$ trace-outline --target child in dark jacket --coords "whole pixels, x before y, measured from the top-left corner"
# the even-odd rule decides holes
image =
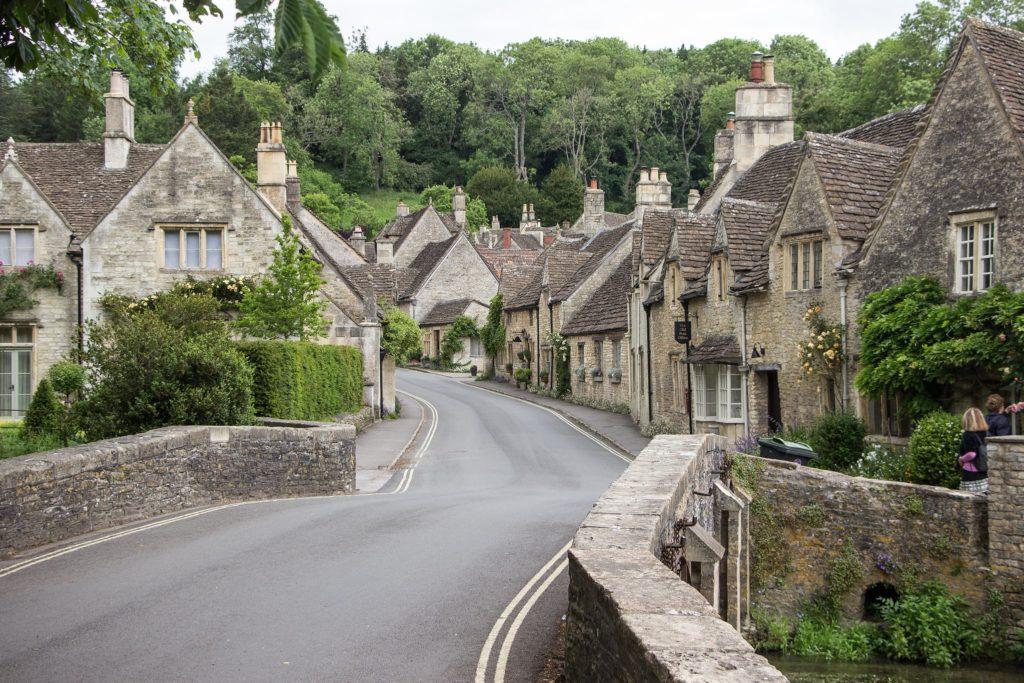
[[[979,409],[972,407],[964,413],[962,425],[963,429],[958,461],[961,467],[961,477],[960,490],[977,493],[987,493],[988,489],[987,468],[987,449],[985,443],[988,426],[984,417]]]

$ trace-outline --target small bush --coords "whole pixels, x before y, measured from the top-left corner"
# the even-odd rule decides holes
[[[399,365],[403,365],[412,359],[419,358],[422,352],[422,334],[418,324],[413,318],[392,305],[382,302],[381,307],[384,315],[381,348]]]
[[[22,434],[27,437],[56,436],[65,417],[65,410],[53,390],[51,383],[47,379],[43,379],[39,382],[22,423]]]
[[[898,601],[880,600],[880,611],[884,624],[884,636],[878,640],[879,651],[895,660],[923,662],[931,666],[947,668],[957,663],[976,657],[981,649],[978,631],[961,597],[949,595],[945,586],[937,582],[927,582],[904,593]]]
[[[867,624],[856,624],[846,627],[842,626],[835,622],[812,619],[804,619],[798,625],[789,646],[789,654],[818,657],[828,660],[853,661],[866,661],[872,656],[874,649],[873,644],[875,628]]]
[[[919,423],[909,439],[908,450],[908,471],[910,480],[915,483],[957,488],[959,480],[959,473],[956,466],[958,450],[962,432],[959,418],[948,413],[937,411],[925,416]]]
[[[754,607],[751,612],[756,628],[756,637],[754,644],[758,652],[788,652],[790,648],[790,641],[793,629],[790,623],[782,616]]]
[[[67,406],[84,390],[86,380],[86,372],[84,367],[77,363],[65,360],[54,364],[47,373],[47,378],[55,391]]]
[[[859,476],[876,479],[894,481],[909,481],[910,471],[908,454],[906,448],[898,448],[881,444],[867,444],[860,460],[851,468],[850,473]]]
[[[519,368],[514,371],[513,377],[517,385],[521,385],[525,386],[529,384],[532,376],[532,371],[528,368]]]
[[[842,412],[824,414],[815,421],[809,436],[809,445],[820,456],[813,461],[813,466],[838,471],[846,471],[853,467],[861,458],[864,447],[864,441],[867,431],[864,421],[852,413]]]
[[[258,415],[282,419],[325,420],[339,414],[358,411],[362,404],[363,377],[362,358],[360,351],[354,347],[283,341],[240,342],[237,346],[254,370],[253,389],[254,408]]]

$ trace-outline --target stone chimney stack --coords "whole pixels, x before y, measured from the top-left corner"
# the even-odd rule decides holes
[[[376,242],[376,262],[379,264],[394,265],[394,243],[389,240],[381,240]]]
[[[591,178],[584,193],[583,219],[581,223],[581,232],[589,236],[593,236],[605,227],[604,217],[605,209],[605,192],[600,188],[597,178]]]
[[[671,209],[671,184],[668,180],[667,173],[660,172],[659,167],[648,168],[642,168],[640,172],[640,179],[636,186],[636,216],[642,219],[643,212],[648,209]]]
[[[691,188],[688,193],[687,202],[687,207],[688,211],[693,212],[695,209],[701,198],[700,191],[695,188]]]
[[[496,232],[500,230],[500,223],[497,215],[493,215],[491,221],[491,230]]]
[[[728,168],[734,158],[735,126],[735,112],[729,112],[725,128],[718,130],[715,137],[714,144],[714,153],[713,176],[717,178],[721,172]]]
[[[348,241],[355,251],[365,258],[366,251],[365,250],[365,235],[362,227],[357,225],[354,229]]]
[[[286,207],[287,199],[286,179],[287,175],[287,161],[285,148],[283,144],[281,122],[262,122],[260,133],[260,142],[256,148],[257,156],[257,188],[276,210],[283,213]]]
[[[461,186],[455,186],[451,200],[455,223],[459,229],[466,229],[466,196]]]
[[[773,147],[790,142],[794,139],[794,124],[791,86],[776,82],[774,74],[774,58],[755,52],[752,59],[750,81],[737,89],[735,125],[733,140],[733,155],[738,171],[742,173],[752,166],[764,153]],[[716,170],[719,165],[716,136]]]
[[[111,170],[126,169],[131,144],[135,142],[134,135],[134,102],[130,99],[129,80],[120,70],[114,69],[110,75],[110,91],[104,95],[105,111],[104,146],[104,168]]]
[[[396,217],[404,217],[409,215],[409,207],[400,199],[396,207]]]
[[[289,159],[286,163],[287,170],[286,175],[286,200],[289,207],[298,206],[301,202],[301,196],[300,181],[297,172],[297,162]]]

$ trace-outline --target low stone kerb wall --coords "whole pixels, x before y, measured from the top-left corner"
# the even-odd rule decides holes
[[[185,426],[161,428],[149,432],[0,461],[0,559],[23,550],[113,526],[200,505],[241,500],[352,493],[355,485],[355,427],[328,423],[292,423],[297,426],[256,426],[234,427]]]
[[[785,681],[785,677],[751,647],[702,595],[660,560],[665,546],[675,538],[678,512],[686,509],[696,485],[705,485],[705,474],[712,454],[719,458],[727,440],[716,436],[663,435],[655,438],[597,502],[576,535],[568,557],[570,578],[566,644],[566,674],[569,681]]]

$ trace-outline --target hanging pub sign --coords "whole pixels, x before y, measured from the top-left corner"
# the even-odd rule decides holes
[[[690,342],[691,338],[691,325],[690,321],[675,321],[674,326],[674,337],[677,342],[681,344],[686,344]]]

